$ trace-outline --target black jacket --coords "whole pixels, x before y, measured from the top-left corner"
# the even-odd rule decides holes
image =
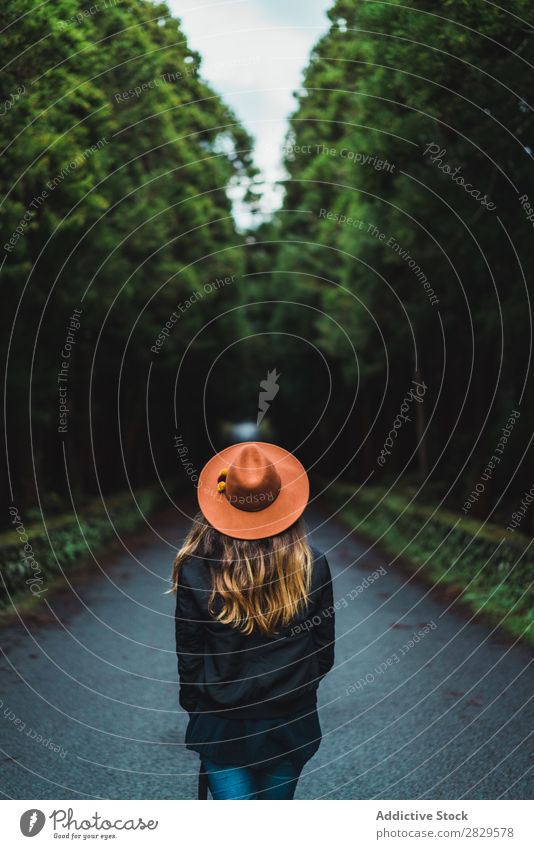
[[[238,718],[267,718],[289,715],[316,703],[316,692],[320,681],[334,663],[334,610],[330,570],[325,556],[312,547],[313,561],[311,590],[307,608],[271,638],[255,630],[251,636],[244,635],[240,630],[216,621],[207,610],[211,590],[210,569],[218,564],[191,557],[181,568],[176,601],[176,645],[180,683],[180,705],[190,713],[203,712]]]

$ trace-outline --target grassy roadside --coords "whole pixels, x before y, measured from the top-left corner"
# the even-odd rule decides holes
[[[142,526],[144,519],[158,509],[163,502],[164,494],[160,486],[146,488],[135,493],[135,499],[130,491],[107,498],[104,505],[99,497],[85,505],[78,515],[64,514],[42,522],[24,523],[24,517],[14,508],[10,509],[13,529],[0,535],[0,624],[6,624],[16,616],[15,606],[19,613],[29,612],[38,607],[49,592],[65,585],[65,574],[86,567],[94,555],[98,555],[122,534],[129,533]]]
[[[357,485],[335,484],[326,492],[326,499],[333,507],[340,508],[339,518],[352,529],[375,541],[390,555],[401,557],[407,568],[429,583],[447,588],[469,606],[473,612],[502,627],[510,636],[519,637],[534,646],[534,547],[530,538],[522,534],[509,532],[499,526],[480,522],[451,512],[410,503],[409,496],[395,492],[386,495],[386,488],[370,487],[358,491]]]

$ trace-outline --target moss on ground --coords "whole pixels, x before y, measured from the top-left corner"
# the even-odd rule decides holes
[[[510,532],[499,526],[482,522],[431,506],[411,503],[408,496],[379,487],[361,488],[347,484],[335,484],[327,491],[327,499],[341,511],[337,515],[356,532],[360,532],[378,543],[388,554],[401,557],[408,568],[430,583],[449,587],[475,612],[500,625],[508,634],[534,644],[534,547],[530,538],[524,535]]]

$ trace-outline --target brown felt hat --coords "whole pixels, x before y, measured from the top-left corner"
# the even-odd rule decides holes
[[[248,539],[260,539],[280,533],[294,523],[303,513],[309,498],[309,481],[305,469],[296,457],[281,447],[264,442],[244,442],[227,447],[210,459],[200,474],[197,491],[199,506],[206,519],[220,532],[235,538]]]

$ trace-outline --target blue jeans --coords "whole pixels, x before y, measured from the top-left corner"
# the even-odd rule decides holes
[[[265,768],[247,767],[219,764],[203,759],[202,768],[207,774],[209,789],[214,800],[289,800],[293,798],[302,767],[294,765],[290,760],[281,761],[270,767]]]

